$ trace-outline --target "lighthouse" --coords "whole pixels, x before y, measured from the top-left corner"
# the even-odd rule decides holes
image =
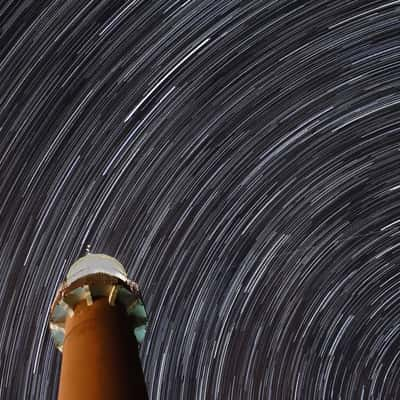
[[[58,400],[98,400],[123,399],[138,400],[147,399],[146,387],[138,350],[144,338],[147,322],[147,316],[137,282],[129,280],[125,269],[116,259],[107,255],[89,253],[76,261],[70,268],[65,280],[61,283],[51,307],[49,327],[56,347],[62,354],[62,359],[58,393]]]

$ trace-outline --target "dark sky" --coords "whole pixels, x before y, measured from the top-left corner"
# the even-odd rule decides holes
[[[269,1],[265,0],[119,1],[0,1],[0,399],[56,399],[60,359],[48,333],[48,311],[59,281],[89,242],[93,252],[103,252],[118,258],[141,287],[151,323],[140,353],[151,399],[284,399],[400,399],[400,4],[396,1]]]

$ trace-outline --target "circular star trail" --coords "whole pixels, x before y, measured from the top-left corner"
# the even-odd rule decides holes
[[[209,0],[175,1],[13,1],[0,3],[0,399],[56,399],[60,359],[48,332],[48,310],[60,280],[89,242],[93,251],[111,254],[126,266],[129,276],[139,282],[151,322],[140,352],[150,399],[400,399],[400,375],[400,4],[395,1],[213,1]]]

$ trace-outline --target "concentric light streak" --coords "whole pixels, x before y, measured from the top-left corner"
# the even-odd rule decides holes
[[[400,399],[400,3],[396,1],[284,1],[253,0],[129,1],[27,1],[0,1],[0,399],[56,399],[60,357],[50,340],[47,324],[49,307],[57,286],[70,266],[89,242],[93,252],[103,252],[116,257],[126,266],[130,277],[140,283],[151,321],[141,355],[151,399],[297,399]]]

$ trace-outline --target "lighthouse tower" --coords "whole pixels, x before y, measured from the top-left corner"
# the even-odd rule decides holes
[[[50,311],[50,330],[56,346],[62,353],[62,360],[58,396],[58,400],[74,400],[147,399],[146,387],[138,353],[138,346],[143,341],[147,322],[147,317],[137,283],[128,279],[125,269],[117,260],[107,255],[88,253],[73,264],[58,290]]]

